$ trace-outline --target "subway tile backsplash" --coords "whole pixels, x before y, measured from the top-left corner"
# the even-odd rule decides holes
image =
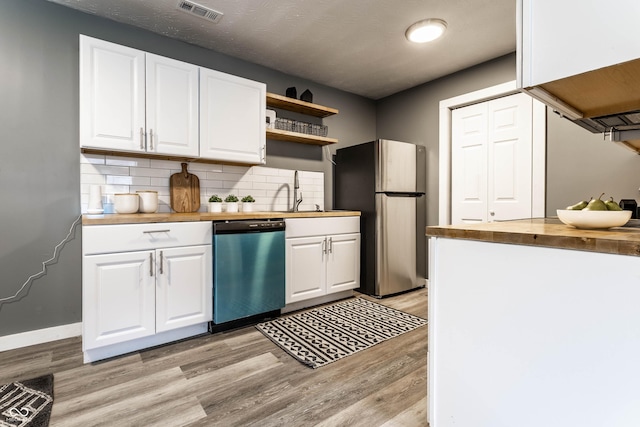
[[[158,212],[171,213],[169,185],[170,176],[181,171],[181,162],[177,161],[148,159],[91,154],[81,154],[81,210],[85,214],[88,206],[90,187],[96,184],[101,187],[103,206],[106,213],[113,213],[113,195],[117,193],[134,193],[139,190],[158,190],[159,202]],[[223,199],[230,194],[235,194],[239,199],[250,194],[256,201],[253,207],[253,211],[282,211],[291,209],[293,196],[293,184],[294,170],[270,168],[259,166],[236,166],[200,163],[189,163],[188,171],[198,176],[200,182],[201,212],[206,212],[210,195],[217,194]],[[324,210],[324,172],[299,171],[300,192],[303,198],[300,210],[313,210],[317,205]]]

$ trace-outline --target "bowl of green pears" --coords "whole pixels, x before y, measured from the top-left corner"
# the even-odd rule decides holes
[[[588,201],[581,201],[564,209],[558,209],[557,214],[560,221],[567,225],[581,229],[605,229],[622,226],[628,222],[632,215],[632,211],[624,210],[614,201],[612,196],[609,200],[602,200],[604,193],[597,199],[592,198]]]

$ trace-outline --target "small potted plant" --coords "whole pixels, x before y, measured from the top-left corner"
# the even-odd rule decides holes
[[[209,202],[208,208],[209,206],[209,212],[216,213],[222,212],[222,199],[217,195],[213,195],[209,198],[208,202]]]
[[[245,212],[249,212],[253,211],[253,204],[255,200],[251,195],[247,195],[241,199],[242,205],[242,211]]]
[[[238,197],[232,194],[230,194],[225,198],[226,206],[226,211],[229,212],[238,212]]]

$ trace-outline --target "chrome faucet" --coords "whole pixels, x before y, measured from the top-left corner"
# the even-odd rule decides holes
[[[296,170],[294,174],[294,181],[293,202],[292,212],[296,212],[299,210],[299,206],[303,200],[302,196],[302,192],[300,192],[300,197],[298,200],[298,190],[300,187],[299,182],[298,171]]]

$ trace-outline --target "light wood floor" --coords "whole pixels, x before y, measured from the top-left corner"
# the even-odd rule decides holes
[[[427,326],[415,330],[315,370],[300,364],[252,327],[195,338],[91,364],[83,365],[80,337],[0,353],[0,384],[31,378],[50,372],[54,373],[54,403],[50,425],[55,426],[261,426],[353,426],[418,427],[427,425]],[[427,318],[427,291],[421,290],[374,301]]]

